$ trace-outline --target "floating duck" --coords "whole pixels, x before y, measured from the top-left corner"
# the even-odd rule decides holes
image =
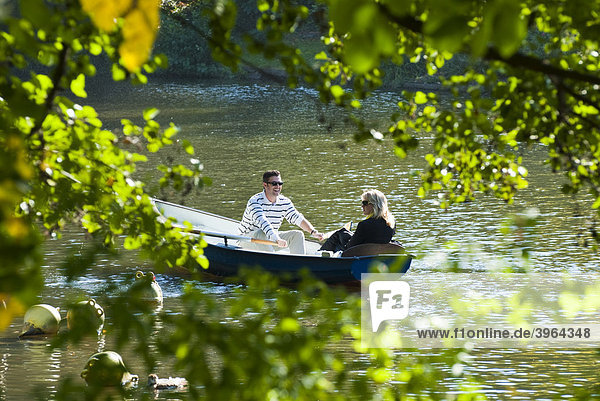
[[[146,274],[140,271],[136,271],[136,277],[135,286],[141,286],[141,296],[143,299],[155,302],[158,304],[162,305],[163,301],[163,295],[162,290],[158,283],[156,282],[156,278],[153,272]]]
[[[113,351],[104,351],[92,355],[88,360],[84,369],[81,373],[81,377],[85,380],[88,385],[102,387],[112,387],[137,383],[139,377],[130,373],[126,367],[120,354]]]
[[[91,333],[97,333],[103,326],[105,319],[105,313],[103,309],[93,298],[87,301],[81,301],[73,305],[67,312],[67,326],[69,330],[75,331],[86,334]]]
[[[150,374],[148,377],[148,387],[152,389],[159,390],[166,389],[177,390],[186,389],[188,385],[187,379],[178,377],[160,378],[155,374]]]
[[[20,337],[31,336],[45,334],[57,334],[61,320],[59,309],[47,304],[36,304],[29,308],[25,314],[24,318],[23,329],[19,336]]]

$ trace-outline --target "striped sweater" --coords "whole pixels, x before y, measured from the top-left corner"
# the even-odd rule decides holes
[[[304,219],[303,215],[297,211],[290,199],[280,194],[275,203],[270,202],[263,191],[253,196],[249,199],[241,221],[238,227],[240,234],[245,235],[258,229],[262,230],[270,240],[275,241],[279,239],[278,231],[282,223],[284,218],[291,224],[300,225]]]

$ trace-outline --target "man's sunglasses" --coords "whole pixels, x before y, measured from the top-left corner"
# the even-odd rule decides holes
[[[362,206],[366,206],[370,204],[369,201],[365,200],[362,201]]]
[[[273,186],[283,186],[284,183],[279,181],[272,181],[270,182],[267,183]]]

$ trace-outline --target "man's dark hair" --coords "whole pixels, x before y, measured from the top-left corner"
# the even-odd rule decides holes
[[[266,171],[263,175],[263,182],[267,183],[268,182],[270,177],[276,176],[280,176],[282,174],[277,170],[268,170],[270,171]]]

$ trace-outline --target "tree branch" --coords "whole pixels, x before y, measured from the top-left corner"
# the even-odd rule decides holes
[[[572,88],[568,86],[561,80],[556,84],[563,90],[569,94],[574,98],[590,106],[596,108],[599,112],[600,110],[600,105],[594,102],[585,96],[579,93],[578,93]]]
[[[552,65],[545,61],[532,56],[528,56],[520,53],[516,53],[507,58],[502,57],[499,53],[496,48],[490,47],[483,58],[490,61],[498,61],[503,62],[513,67],[522,68],[542,73],[546,75],[553,75],[558,77],[596,84],[600,84],[600,77],[571,70],[566,70]]]
[[[572,70],[568,70],[558,67],[552,65],[545,60],[519,53],[514,54],[508,58],[502,57],[496,48],[491,46],[482,57],[486,61],[499,61],[504,63],[513,67],[522,68],[533,71],[540,72],[547,75],[553,75],[568,79],[596,84],[600,84],[600,77]],[[398,16],[391,12],[387,6],[377,2],[379,8],[390,21],[417,34],[424,35],[423,22],[409,15],[402,16]],[[464,52],[469,53],[469,49],[464,49]]]
[[[60,89],[60,81],[65,74],[67,61],[70,49],[70,47],[63,43],[63,47],[59,54],[58,64],[52,73],[51,79],[53,84],[51,89],[48,93],[44,105],[44,110],[42,114],[35,123],[28,136],[30,138],[41,130],[42,125],[45,118],[49,113],[53,105],[55,97],[56,97]],[[40,143],[41,141],[40,149],[43,149],[45,145],[45,140],[42,133],[40,133]]]

